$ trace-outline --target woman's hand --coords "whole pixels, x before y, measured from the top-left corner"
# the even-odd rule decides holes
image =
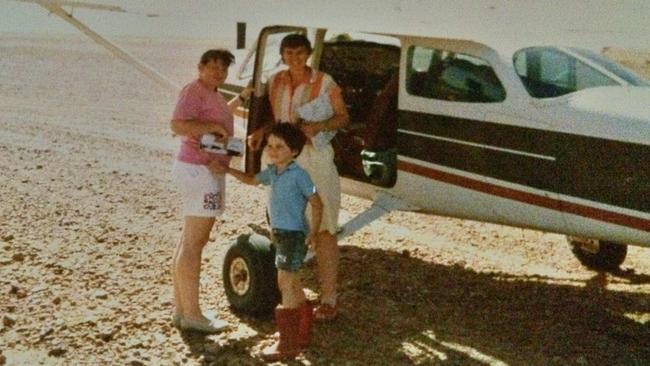
[[[322,123],[312,123],[306,122],[301,124],[301,128],[307,137],[311,139],[312,138],[321,131],[320,126],[318,126]]]
[[[213,123],[213,128],[211,132],[219,137],[223,138],[227,138],[229,135],[228,131],[225,128],[218,124]]]
[[[247,137],[247,141],[248,147],[255,151],[259,150],[262,144],[264,137],[264,128],[260,128],[255,131],[250,135]]]
[[[253,91],[254,93],[254,88],[249,86],[249,87],[244,88],[239,94],[240,100],[241,98],[243,102],[247,101],[251,98]]]

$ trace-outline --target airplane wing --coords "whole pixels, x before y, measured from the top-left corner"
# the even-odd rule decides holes
[[[14,0],[21,2],[34,3],[46,9],[52,14],[56,15],[72,25],[97,43],[105,48],[114,55],[131,65],[147,76],[172,92],[177,92],[182,88],[178,85],[146,63],[138,59],[121,48],[97,33],[73,16],[71,12],[68,12],[62,7],[67,6],[74,8],[84,8],[96,10],[119,12],[125,12],[127,11],[119,6],[99,4],[76,1],[38,0]],[[153,14],[147,14],[147,16],[156,16]]]

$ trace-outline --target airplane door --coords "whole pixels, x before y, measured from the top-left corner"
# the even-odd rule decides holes
[[[394,186],[397,178],[397,164],[395,144],[400,51],[399,40],[393,37],[375,35],[364,39],[368,35],[347,33],[332,36],[323,44],[321,56],[319,60],[320,70],[332,76],[340,89],[351,121],[348,126],[339,130],[331,142],[335,153],[335,162],[340,176],[362,182],[389,188]]]
[[[528,227],[553,228],[563,225],[560,211],[545,209],[545,205],[556,201],[557,173],[554,142],[544,139],[543,130],[525,127],[521,119],[506,117],[515,103],[505,90],[511,91],[509,81],[497,76],[503,72],[495,58],[490,57],[490,49],[472,42],[452,41],[440,43],[426,39],[404,47],[402,61],[402,83],[400,89],[398,142],[400,170],[410,173],[414,182],[419,182],[428,189],[428,197],[421,197],[422,204],[434,211],[453,216]]]
[[[279,51],[281,40],[287,35],[293,33],[301,33],[306,35],[314,43],[314,35],[310,34],[306,28],[298,27],[272,26],[261,30],[258,38],[253,67],[253,76],[252,83],[254,91],[249,108],[247,130],[247,134],[250,134],[261,126],[272,120],[272,115],[266,89],[266,84],[269,77],[273,74],[286,68],[281,59]],[[246,146],[245,167],[246,174],[254,174],[260,170],[260,166],[261,150],[253,152]]]

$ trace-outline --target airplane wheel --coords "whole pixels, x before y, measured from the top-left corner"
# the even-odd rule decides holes
[[[583,265],[591,269],[598,270],[614,270],[618,269],[625,259],[627,254],[627,245],[606,241],[573,237],[567,238],[572,247],[572,252]]]
[[[234,311],[246,314],[259,315],[271,312],[280,301],[280,294],[277,284],[277,274],[274,262],[275,251],[269,239],[257,234],[246,234],[238,237],[235,243],[231,245],[226,254],[223,265],[223,280],[226,296]]]

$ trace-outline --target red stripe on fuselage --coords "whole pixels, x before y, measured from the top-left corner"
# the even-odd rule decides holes
[[[485,193],[518,201],[554,210],[573,214],[597,220],[645,231],[650,233],[650,220],[570,202],[560,200],[484,182],[458,175],[449,173],[400,160],[398,163],[398,169],[411,173],[462,187]]]

